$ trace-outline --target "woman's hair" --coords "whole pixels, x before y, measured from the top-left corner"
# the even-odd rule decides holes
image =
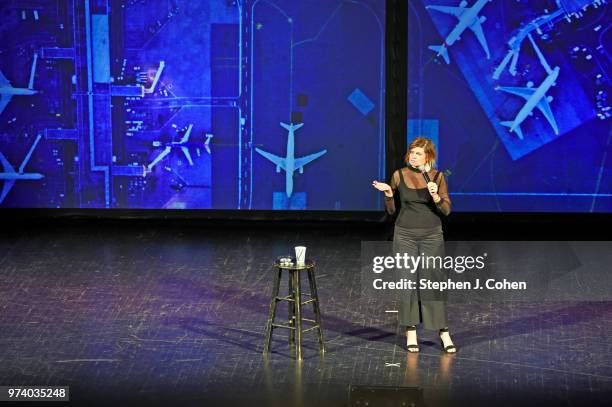
[[[426,156],[426,163],[432,168],[434,167],[436,156],[435,146],[432,140],[428,138],[424,137],[417,137],[412,141],[404,158],[404,160],[407,164],[409,161],[410,151],[415,148],[419,147],[423,148]]]

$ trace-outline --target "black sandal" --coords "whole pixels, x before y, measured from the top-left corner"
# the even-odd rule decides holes
[[[408,337],[407,339],[407,349],[409,353],[418,353],[420,350],[418,344],[408,344]],[[416,326],[407,326],[406,329],[407,333],[409,331],[416,331]]]
[[[453,354],[457,352],[457,348],[453,345],[444,346],[444,343],[440,337],[442,351],[448,354]],[[439,330],[439,333],[449,332],[449,330],[448,328],[444,328]],[[448,351],[452,349],[456,349],[455,350],[454,352],[450,352]]]

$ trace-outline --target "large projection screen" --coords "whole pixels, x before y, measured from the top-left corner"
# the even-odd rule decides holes
[[[439,168],[447,173],[454,211],[481,212],[612,212],[612,126],[610,105],[611,89],[610,83],[612,35],[609,4],[595,1],[557,1],[473,0],[463,2],[442,0],[408,0],[408,140],[421,134],[437,141],[440,155]]]
[[[201,1],[179,0],[38,0],[0,2],[0,149],[2,166],[0,208],[104,208],[370,211],[382,209],[381,195],[371,188],[372,179],[384,179],[384,62],[385,2],[380,0],[221,0]]]

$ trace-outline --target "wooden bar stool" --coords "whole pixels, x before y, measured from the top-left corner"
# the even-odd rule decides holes
[[[303,265],[296,264],[294,259],[290,264],[282,263],[278,260],[274,263],[275,271],[270,309],[265,332],[264,355],[270,351],[273,328],[282,328],[289,329],[289,345],[296,345],[296,358],[302,361],[302,334],[311,331],[317,330],[320,352],[325,353],[324,342],[321,320],[319,302],[314,271],[315,264],[313,260],[307,259]],[[289,314],[287,323],[274,323],[278,304],[281,300],[289,303]],[[289,272],[288,289],[288,295],[280,297],[279,292],[283,271]],[[303,271],[307,273],[311,293],[303,293],[301,289],[301,275]],[[302,317],[302,305],[312,304],[315,320]],[[311,326],[303,328],[304,321]],[[302,296],[309,298],[302,302]]]

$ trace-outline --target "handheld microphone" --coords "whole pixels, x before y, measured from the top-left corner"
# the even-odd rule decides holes
[[[426,165],[421,165],[418,167],[422,174],[426,182],[427,183],[431,182],[431,180],[428,174],[428,170],[429,172],[431,168],[429,165],[425,164]]]

